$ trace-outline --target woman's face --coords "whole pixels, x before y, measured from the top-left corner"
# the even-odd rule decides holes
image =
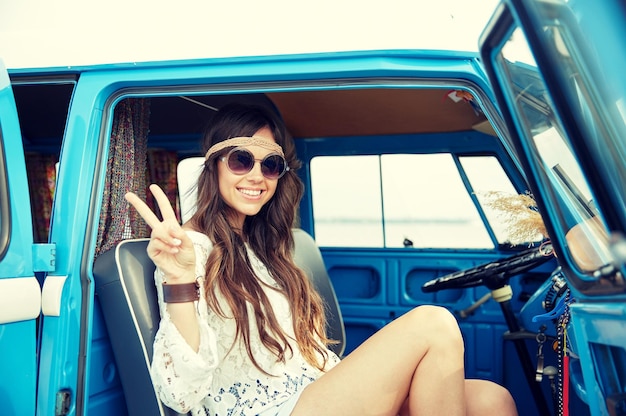
[[[238,214],[238,227],[242,227],[246,216],[252,216],[257,214],[261,209],[273,196],[276,190],[278,179],[271,180],[264,177],[261,171],[260,162],[256,161],[251,171],[242,175],[236,175],[229,170],[226,163],[218,161],[218,178],[220,194],[225,203],[235,210]],[[252,145],[253,146],[243,146],[253,154],[255,159],[260,160],[272,152],[261,147]],[[275,142],[272,132],[269,128],[265,127],[256,132],[253,136],[258,136],[270,141]]]

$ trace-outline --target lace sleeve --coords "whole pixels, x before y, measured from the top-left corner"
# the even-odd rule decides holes
[[[197,353],[187,343],[171,320],[163,301],[162,292],[163,273],[158,269],[155,274],[161,317],[161,322],[154,341],[153,358],[151,368],[151,375],[155,390],[165,405],[179,412],[184,413],[197,406],[208,394],[212,380],[212,372],[218,364],[218,358],[216,341],[218,336],[208,323],[208,310],[202,287],[200,291],[201,296],[196,305],[198,320],[200,328],[200,344]],[[205,244],[200,244],[194,241],[197,261],[196,270],[198,275],[204,275],[204,266],[210,247]]]
[[[333,352],[330,350],[328,350],[328,359],[324,367],[323,372],[327,372],[334,367],[340,362],[340,358]]]

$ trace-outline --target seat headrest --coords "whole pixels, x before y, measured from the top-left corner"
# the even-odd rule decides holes
[[[197,195],[197,187],[198,179],[204,165],[204,157],[190,157],[180,161],[177,168],[177,178],[182,224],[188,221],[196,211]]]

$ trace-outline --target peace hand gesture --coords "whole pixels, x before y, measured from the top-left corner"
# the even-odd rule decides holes
[[[195,251],[192,241],[179,224],[174,212],[165,194],[158,185],[153,184],[149,188],[156,200],[163,217],[162,222],[154,213],[136,194],[130,192],[125,195],[126,200],[133,206],[152,229],[151,237],[147,249],[147,253],[154,263],[164,274],[166,281],[171,284],[186,283],[195,281]]]

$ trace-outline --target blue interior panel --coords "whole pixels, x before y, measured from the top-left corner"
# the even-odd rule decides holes
[[[99,416],[114,415],[125,416],[127,412],[124,396],[118,375],[116,363],[111,349],[111,345],[103,318],[99,302],[97,297],[95,297],[94,306],[93,330],[92,335],[90,376],[88,389],[89,393],[89,415]]]

